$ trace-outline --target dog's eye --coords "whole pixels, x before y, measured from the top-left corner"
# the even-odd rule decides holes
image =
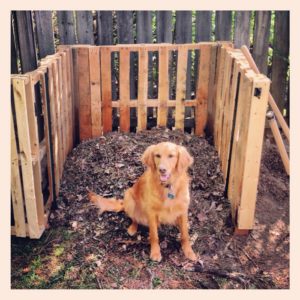
[[[173,154],[169,154],[168,156],[169,158],[173,158],[175,156]]]
[[[161,158],[161,155],[160,154],[156,154],[155,157],[157,158]]]

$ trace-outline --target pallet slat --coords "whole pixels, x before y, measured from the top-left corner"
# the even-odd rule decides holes
[[[228,166],[230,154],[231,138],[231,134],[233,129],[234,115],[236,105],[236,98],[238,83],[239,74],[237,66],[234,59],[232,59],[231,66],[231,71],[232,75],[231,79],[230,88],[228,96],[228,101],[226,109],[224,113],[225,117],[225,124],[223,132],[222,151],[222,170],[224,178],[224,182],[227,182]]]
[[[169,95],[169,52],[167,48],[163,47],[162,46],[159,50],[159,80],[158,101],[159,101],[158,108],[158,118],[157,120],[158,126],[166,126],[167,124],[168,105]]]
[[[55,82],[54,66],[55,62],[45,59],[40,65],[47,67],[48,73],[48,86],[49,100],[50,108],[51,130],[51,140],[53,151],[54,176],[55,188],[55,196],[58,196],[60,183],[60,179],[59,158],[59,135],[57,115],[56,108],[56,97],[54,88]]]
[[[41,234],[37,210],[37,206],[35,192],[35,188],[33,166],[32,154],[29,130],[28,113],[26,99],[26,94],[25,83],[23,79],[13,78],[12,80],[14,97],[16,114],[17,130],[19,139],[19,143],[21,163],[21,167],[23,175],[23,183],[27,217],[29,236],[32,238],[39,238]]]
[[[250,103],[251,95],[253,84],[251,81],[247,80],[246,75],[242,72],[241,74],[239,91],[238,98],[235,127],[234,129],[233,138],[232,153],[230,170],[228,188],[228,196],[230,200],[233,214],[231,215],[235,216],[240,202],[241,196],[241,192],[243,177],[243,172],[245,161],[244,156],[247,143],[247,134],[246,130],[248,126],[249,122]]]
[[[89,48],[82,47],[77,49],[78,77],[78,84],[79,106],[79,130],[80,140],[88,139],[92,137],[91,111],[91,98],[90,79],[88,75],[89,73]]]
[[[130,111],[129,107],[130,91],[130,82],[129,78],[130,62],[130,51],[127,49],[121,49],[120,52],[120,80],[119,78],[120,86],[120,130],[123,132],[129,132],[130,128]]]
[[[98,137],[102,134],[101,117],[101,98],[100,75],[100,59],[99,48],[95,47],[89,48],[89,62],[90,74],[91,96],[91,113],[92,133],[92,137]]]
[[[210,74],[211,50],[211,46],[202,46],[201,49],[198,71],[199,69],[198,81],[197,85],[196,98],[197,103],[196,107],[195,120],[195,134],[200,136],[204,136],[204,131],[207,121],[208,98],[208,94]]]
[[[112,98],[111,75],[111,54],[108,48],[102,48],[101,50],[100,48],[101,70],[101,77],[102,87],[101,91],[102,101],[102,111],[103,129],[103,133],[106,133],[112,131]]]
[[[11,192],[15,225],[14,227],[16,236],[21,237],[26,237],[25,216],[24,206],[23,199],[21,183],[21,179],[19,169],[19,159],[16,142],[15,131],[13,121],[13,117],[11,114]]]
[[[147,126],[147,98],[148,76],[148,52],[144,49],[140,49],[139,52],[139,64],[138,71],[139,69],[138,78],[138,99],[137,108],[138,106],[137,115],[138,118],[137,123],[137,131],[145,130]],[[134,101],[129,101],[132,102]]]
[[[178,53],[177,70],[176,96],[175,120],[175,128],[183,130],[184,128],[184,119],[185,109],[184,102],[186,95],[186,78],[187,66],[188,52],[186,47],[179,47]]]
[[[45,134],[47,162],[48,177],[49,183],[50,202],[52,203],[54,199],[54,192],[53,188],[54,184],[53,181],[54,179],[52,175],[53,173],[52,167],[52,163],[51,146],[50,145],[51,141],[49,124],[48,116],[51,116],[48,112],[47,96],[46,85],[45,74],[44,72],[40,72],[41,78],[41,84],[42,94],[41,92],[42,97],[43,111],[44,117],[45,123],[44,121],[45,127]]]
[[[225,55],[226,49],[222,46],[218,54],[218,58],[217,77],[216,93],[215,108],[215,112],[214,133],[214,143],[215,147],[217,150],[219,149],[220,141],[221,115],[222,117],[222,88],[224,80]]]
[[[38,217],[39,224],[43,224],[44,222],[43,198],[42,189],[41,182],[42,184],[41,168],[40,159],[39,142],[38,123],[36,115],[36,105],[35,88],[35,81],[33,77],[29,73],[29,83],[25,85],[26,97],[27,113],[29,129],[30,140],[31,146],[31,152],[34,159],[33,164],[34,185]],[[39,83],[38,83],[38,89],[40,88]]]

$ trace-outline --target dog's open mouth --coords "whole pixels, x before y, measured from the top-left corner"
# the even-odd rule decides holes
[[[165,182],[169,179],[170,175],[168,174],[160,174],[160,180],[161,182]]]

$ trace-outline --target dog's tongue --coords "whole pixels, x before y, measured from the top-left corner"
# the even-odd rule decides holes
[[[166,175],[160,175],[160,180],[163,182],[167,181],[169,179],[169,175],[165,174]]]

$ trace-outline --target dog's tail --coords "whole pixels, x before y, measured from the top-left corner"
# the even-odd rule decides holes
[[[110,198],[105,198],[93,192],[89,192],[88,195],[89,200],[96,206],[99,208],[100,214],[106,211],[108,211],[119,212],[124,211],[124,206],[123,201],[122,199]]]

